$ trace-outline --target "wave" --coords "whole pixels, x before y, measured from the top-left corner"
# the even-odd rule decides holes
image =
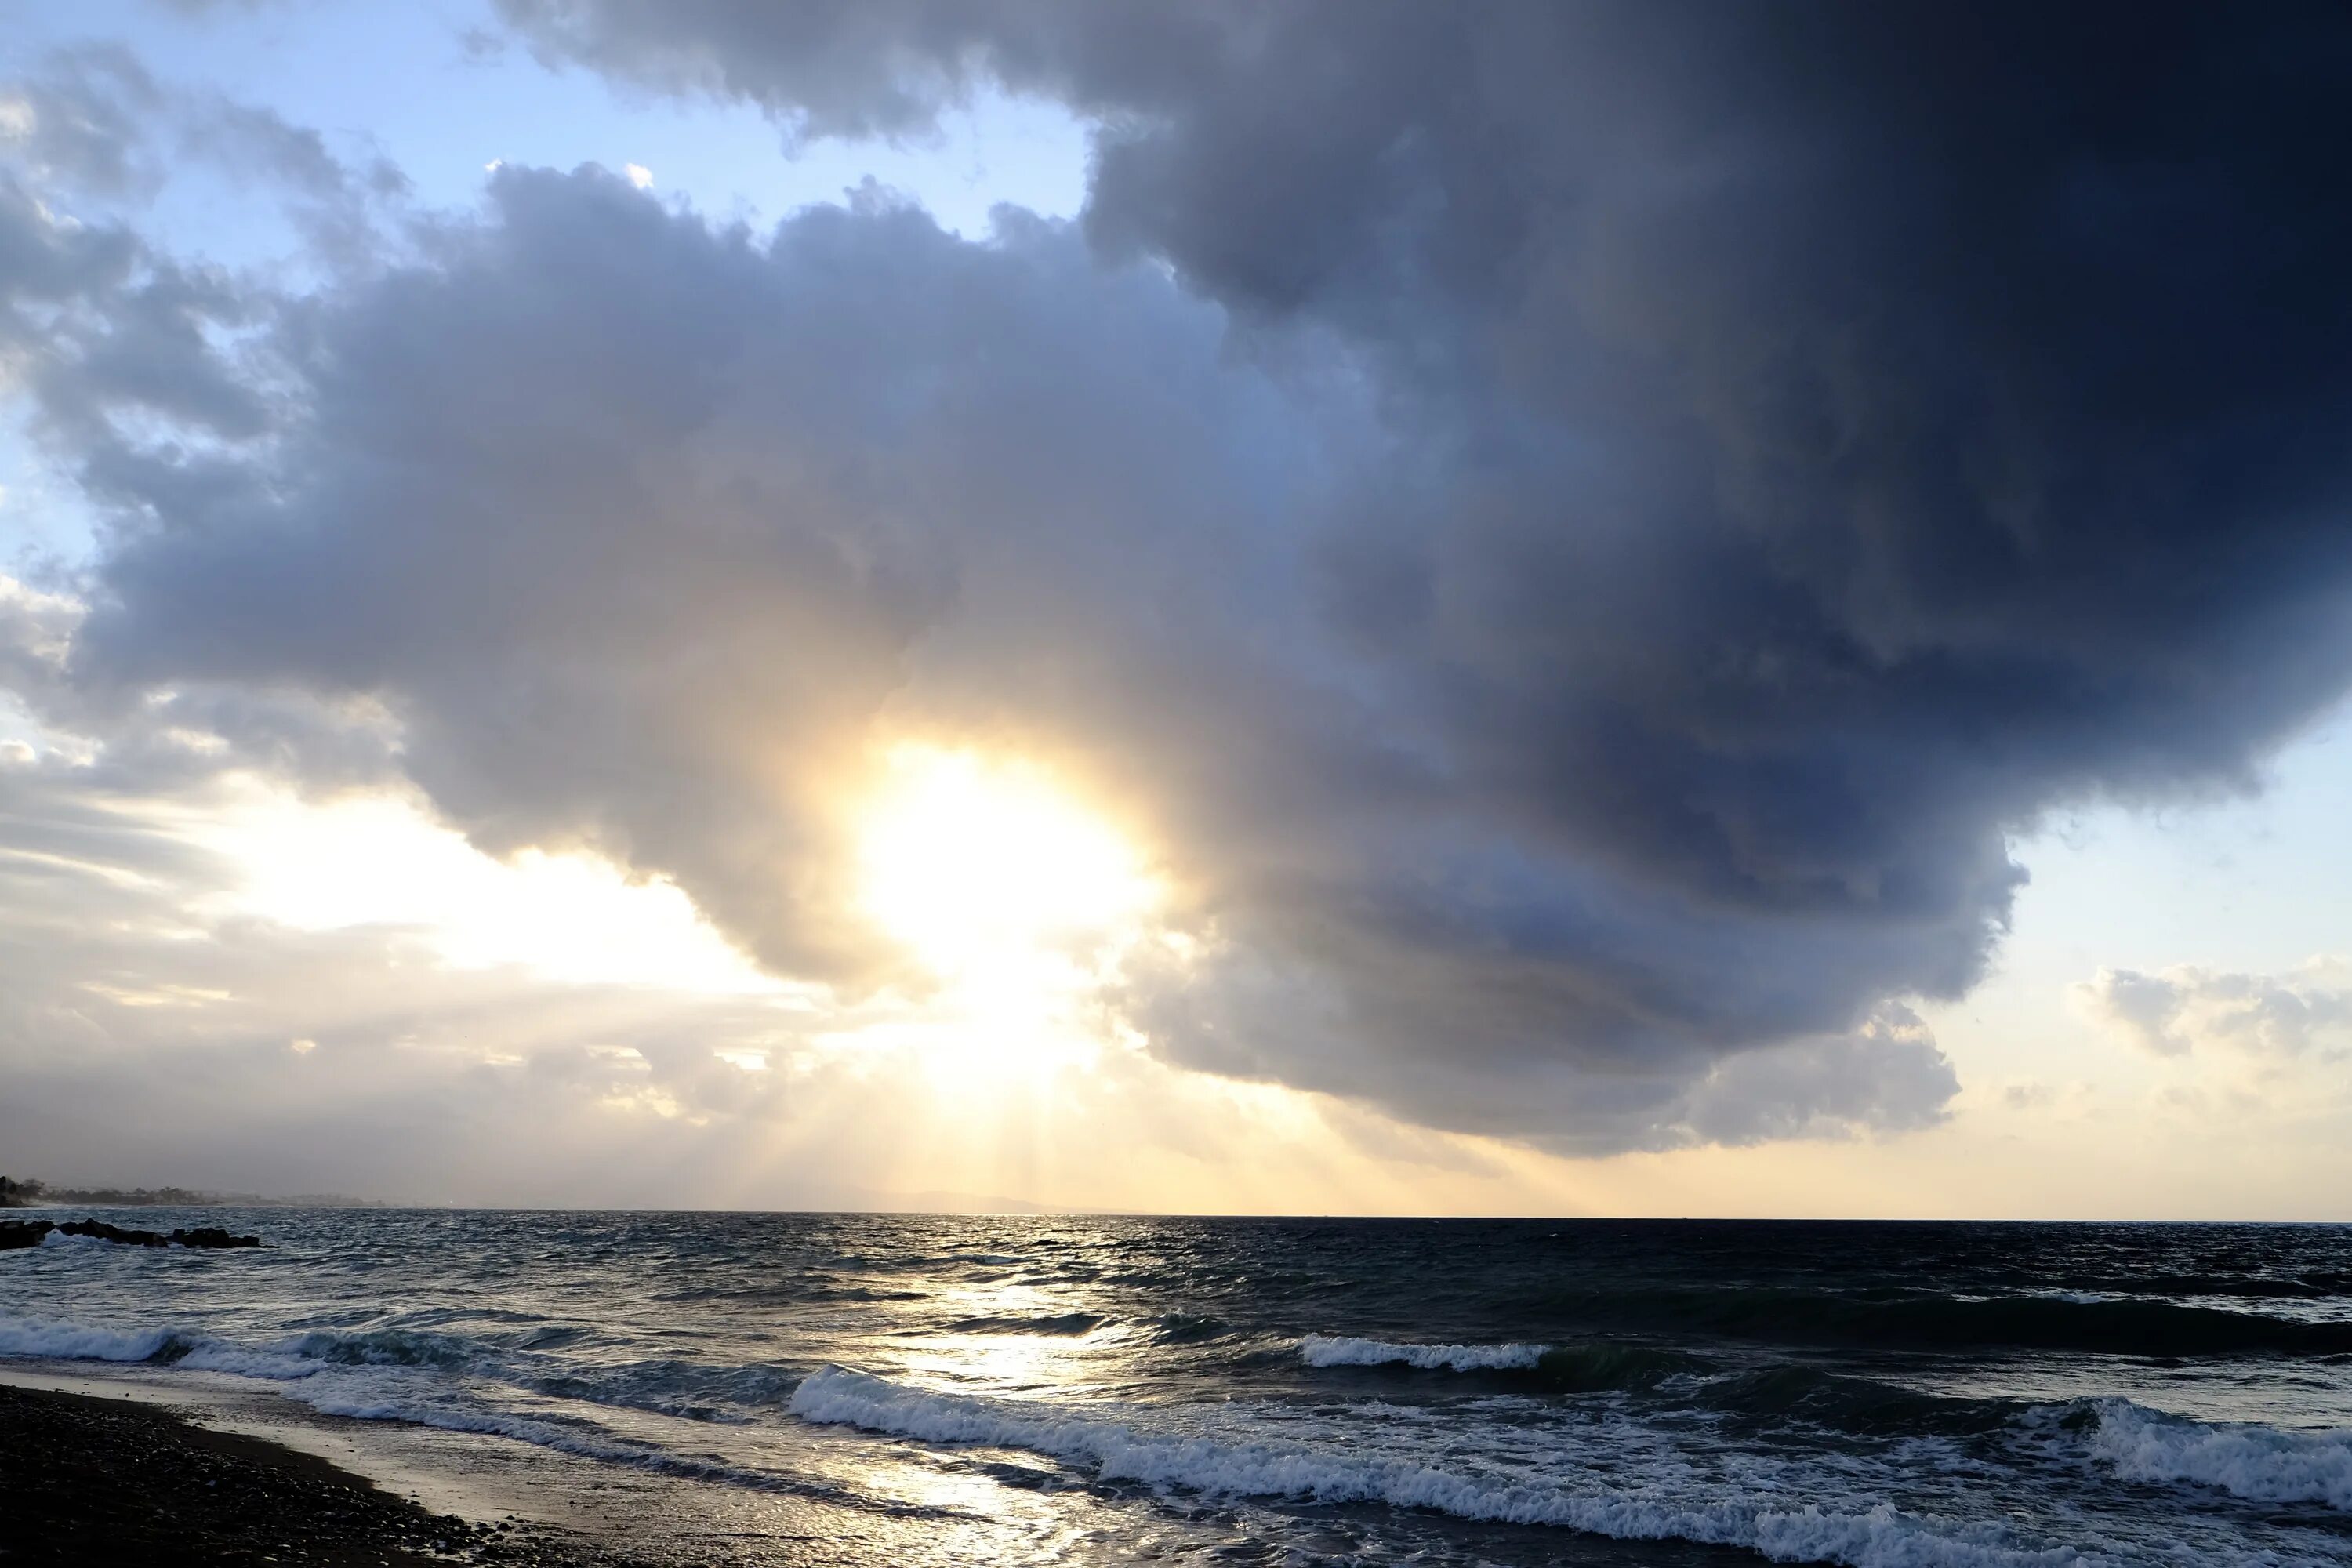
[[[548,1326],[521,1321],[480,1338],[406,1328],[321,1329],[248,1345],[174,1322],[131,1328],[0,1315],[0,1356],[134,1363],[269,1379],[320,1412],[493,1434],[602,1461],[760,1489],[814,1492],[811,1483],[611,1430],[577,1406],[537,1405],[529,1394],[728,1424],[791,1415],[932,1442],[1018,1447],[1092,1470],[1097,1476],[1226,1495],[1428,1508],[1472,1521],[1552,1525],[1631,1539],[1676,1539],[1743,1547],[1783,1559],[1895,1568],[2098,1562],[2049,1552],[2008,1525],[1969,1526],[1861,1497],[1744,1480],[1703,1492],[1638,1462],[1610,1475],[1530,1476],[1508,1461],[1438,1449],[1384,1458],[1379,1447],[1156,1430],[1184,1414],[1079,1408],[927,1392],[848,1371],[656,1360],[582,1364],[533,1351]],[[2006,1419],[2073,1473],[2138,1484],[2211,1489],[2253,1503],[2352,1510],[2352,1433],[2200,1423],[2116,1399],[2037,1405],[1943,1398],[1802,1367],[1727,1372],[1637,1343],[1451,1346],[1309,1335],[1289,1352],[1311,1366],[1397,1367],[1495,1376],[1549,1387],[1665,1386],[1661,1397],[1708,1406],[1723,1420],[1805,1421],[1916,1441],[1989,1432]],[[1609,1446],[1654,1439],[1660,1428],[1612,1415],[1603,1422]]]
[[[290,1379],[309,1375],[328,1366],[423,1367],[459,1373],[473,1367],[487,1347],[454,1336],[392,1328],[358,1331],[313,1330],[255,1350],[225,1341],[208,1339],[189,1349],[179,1363],[190,1370],[210,1370],[266,1378]]]
[[[1540,1383],[1552,1392],[1571,1393],[1647,1388],[1673,1378],[1696,1375],[1708,1365],[1695,1356],[1651,1346],[1614,1342],[1597,1342],[1558,1347],[1547,1352],[1537,1368]]]
[[[2105,1297],[2209,1297],[2258,1300],[2324,1300],[2347,1294],[2352,1277],[2326,1271],[2312,1271],[2284,1277],[2188,1274],[2153,1275],[2125,1279],[2087,1277],[2067,1282],[2067,1288]]]
[[[1535,1368],[1552,1347],[1541,1344],[1517,1343],[1486,1345],[1399,1343],[1369,1339],[1310,1334],[1299,1341],[1300,1358],[1311,1367],[1405,1365],[1423,1370],[1482,1371]]]
[[[546,1328],[519,1329],[501,1342],[397,1328],[312,1331],[254,1345],[178,1326],[131,1331],[0,1316],[0,1358],[102,1361],[221,1373],[287,1384],[333,1384],[336,1373],[372,1370],[476,1377],[532,1394],[709,1423],[739,1425],[782,1405],[800,1376],[798,1370],[769,1364],[726,1365],[667,1359],[596,1364],[569,1363],[538,1347],[566,1342],[579,1331]],[[307,1388],[299,1396],[317,1406],[318,1400]]]
[[[1172,1345],[1195,1344],[1225,1338],[1235,1332],[1231,1324],[1214,1316],[1175,1312],[1162,1315],[1151,1321],[1150,1337],[1155,1342]]]
[[[2352,1321],[2291,1319],[2253,1312],[2142,1300],[2076,1300],[2051,1294],[1972,1298],[1937,1296],[1873,1300],[1823,1291],[1767,1288],[1703,1288],[1580,1293],[1549,1299],[1547,1311],[1573,1321],[1658,1332],[1695,1332],[1724,1337],[1835,1346],[1943,1349],[2023,1349],[2172,1358],[2251,1354],[2315,1357],[2352,1353]]]
[[[1693,1405],[1735,1416],[1801,1421],[1858,1434],[1959,1434],[1994,1430],[2023,1408],[2014,1400],[1954,1398],[1790,1363],[1729,1373],[1695,1355],[1639,1343],[1602,1341],[1556,1346],[1518,1343],[1476,1346],[1428,1344],[1311,1335],[1299,1342],[1299,1358],[1311,1367],[1410,1367],[1418,1370],[1501,1373],[1519,1390],[1549,1394],[1610,1393],[1661,1389],[1675,1405]]]
[[[191,1341],[189,1331],[171,1327],[125,1331],[37,1319],[0,1316],[0,1358],[26,1358],[141,1363],[162,1359],[176,1347],[184,1348]]]
[[[934,1443],[1018,1448],[1092,1468],[1098,1479],[1138,1481],[1224,1496],[1296,1500],[1323,1504],[1366,1502],[1433,1510],[1473,1521],[1558,1526],[1616,1539],[1689,1542],[1748,1549],[1780,1561],[1848,1564],[1852,1568],[2048,1568],[2095,1562],[2074,1549],[2024,1545],[2001,1525],[1947,1525],[1882,1503],[1849,1511],[1781,1506],[1754,1496],[1690,1503],[1598,1486],[1575,1489],[1446,1469],[1412,1460],[1140,1431],[1118,1420],[1072,1415],[1013,1401],[929,1393],[838,1367],[826,1367],[804,1379],[787,1407],[801,1418]]]
[[[1873,1436],[1958,1435],[1992,1431],[2015,1419],[2028,1405],[2012,1399],[1957,1397],[1926,1393],[1867,1378],[1792,1364],[1782,1364],[1691,1380],[1685,1385],[1697,1404],[1735,1415],[1763,1418],[1770,1422],[1798,1421],[1850,1433]]]
[[[1542,1391],[1559,1394],[1641,1389],[1706,1370],[1706,1363],[1685,1353],[1637,1343],[1604,1341],[1563,1345],[1521,1342],[1475,1345],[1386,1342],[1373,1339],[1311,1334],[1297,1342],[1298,1360],[1314,1368],[1404,1367],[1421,1371],[1501,1374]]]
[[[856,1506],[864,1500],[841,1490],[769,1471],[754,1469],[611,1437],[585,1426],[443,1405],[428,1399],[357,1391],[332,1390],[305,1394],[303,1402],[321,1414],[360,1420],[389,1420],[453,1431],[500,1436],[605,1463],[615,1463],[684,1479],[719,1482],[755,1490],[794,1493]]]
[[[906,1518],[947,1520],[961,1516],[955,1508],[869,1496],[834,1484],[672,1450],[605,1434],[586,1424],[529,1417],[483,1409],[452,1406],[428,1398],[331,1387],[303,1392],[302,1402],[321,1414],[360,1420],[397,1422],[450,1431],[503,1437],[604,1463],[618,1464],[664,1476],[723,1484],[754,1491],[804,1497],[842,1507]]]
[[[537,1416],[468,1405],[457,1386],[446,1381],[416,1382],[405,1374],[464,1370],[441,1337],[378,1330],[354,1334],[317,1331],[256,1349],[181,1327],[123,1331],[0,1315],[0,1359],[84,1360],[222,1373],[288,1384],[287,1394],[320,1414],[361,1420],[398,1422],[450,1431],[499,1436],[600,1462],[620,1464],[667,1476],[812,1498],[843,1506],[919,1517],[951,1517],[956,1510],[869,1497],[824,1483],[686,1453],[604,1431],[590,1421],[554,1415]],[[799,1379],[779,1368],[697,1368],[761,1384],[772,1409]],[[567,1395],[592,1403],[659,1410],[659,1402],[613,1397],[583,1387]],[[514,1386],[538,1392],[531,1380],[516,1380]],[[623,1367],[608,1370],[624,1374],[648,1369]],[[657,1375],[663,1363],[646,1363]]]
[[[710,1364],[667,1358],[603,1364],[578,1364],[533,1352],[390,1328],[352,1332],[314,1331],[255,1349],[207,1338],[173,1358],[184,1369],[220,1372],[278,1382],[301,1382],[341,1368],[409,1369],[485,1379],[546,1396],[709,1423],[740,1425],[781,1405],[799,1378],[796,1371],[766,1364]],[[522,1347],[540,1336],[527,1332],[518,1337]]]
[[[2272,1503],[2316,1502],[2339,1510],[2352,1510],[2352,1430],[2294,1431],[2256,1425],[2207,1424],[2166,1415],[2121,1399],[2095,1401],[2096,1424],[2088,1447],[2095,1456],[2112,1465],[2120,1479],[2146,1482],[2182,1482],[2216,1487],[2243,1499]]]

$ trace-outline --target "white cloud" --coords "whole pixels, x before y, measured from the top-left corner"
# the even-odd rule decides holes
[[[237,883],[199,900],[205,910],[260,918],[303,931],[329,931],[372,925],[415,929],[443,962],[464,969],[519,964],[549,980],[583,984],[651,985],[699,994],[781,994],[785,987],[758,971],[712,929],[684,893],[665,878],[631,879],[608,861],[588,855],[524,850],[505,861],[482,854],[404,795],[362,795],[319,805],[248,780],[239,782],[233,798],[181,829],[188,842],[224,856]]]
[[[650,188],[654,181],[653,174],[646,166],[634,163],[628,163],[624,165],[624,171],[630,184],[640,190]]]
[[[2194,965],[2176,965],[2153,973],[2103,967],[2093,979],[2070,987],[2070,1000],[2080,1015],[2125,1042],[2162,1058],[2225,1051],[2268,1059],[2340,1054],[2352,1028],[2352,959],[2323,956],[2280,975],[2219,972]]]

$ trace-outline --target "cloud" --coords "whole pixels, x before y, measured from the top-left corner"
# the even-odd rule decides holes
[[[2193,965],[2174,966],[2155,973],[2103,967],[2093,979],[2071,987],[2070,997],[2079,1012],[2126,1042],[2161,1058],[2225,1053],[2268,1060],[2342,1055],[2344,1036],[2352,1030],[2352,964],[2340,958],[2314,960],[2298,973],[2283,975],[2218,972]]]
[[[1168,1062],[1368,1100],[1409,1120],[1590,1152],[1917,1127],[1940,1116],[1957,1083],[1901,998],[1955,995],[1981,975],[2021,879],[2007,839],[2062,802],[2236,786],[2352,677],[2344,276],[2352,221],[2327,138],[2342,25],[2322,14],[2135,13],[2124,59],[2110,18],[1591,6],[735,5],[510,0],[501,9],[536,49],[659,89],[756,100],[800,135],[912,134],[981,86],[1058,97],[1097,126],[1090,202],[1075,228],[1006,211],[992,241],[967,245],[871,188],[760,235],[666,208],[610,174],[499,168],[480,214],[417,221],[384,258],[292,298],[237,288],[173,307],[266,338],[238,361],[213,331],[58,353],[37,390],[113,523],[57,700],[121,712],[158,689],[380,712],[396,730],[396,767],[484,847],[583,846],[676,883],[772,972],[859,992],[905,982],[902,955],[852,917],[840,800],[875,742],[911,731],[1030,753],[1068,776],[1165,862],[1179,942],[1101,1000]],[[19,275],[131,326],[144,242],[61,237],[27,222]],[[209,443],[132,439],[131,406],[204,426]],[[313,765],[298,725],[271,754],[294,773]]]
[[[136,58],[120,46],[89,46],[55,53],[39,74],[0,90],[0,145],[32,175],[107,195],[153,188],[162,175],[142,155],[149,122],[163,108],[165,94]]]
[[[443,228],[431,265],[389,274],[308,311],[312,351],[333,368],[266,470],[131,469],[138,506],[197,525],[124,533],[74,666],[89,691],[194,682],[381,700],[401,718],[403,768],[486,847],[584,845],[677,880],[776,972],[858,989],[904,977],[900,956],[859,921],[832,795],[875,740],[912,726],[1042,752],[1143,823],[1187,892],[1177,917],[1203,939],[1184,972],[1138,973],[1118,1001],[1171,1061],[1364,1098],[1450,1127],[1538,1135],[1577,1148],[1746,1134],[1722,1101],[1695,1121],[1682,1090],[1742,1046],[1826,1038],[1934,1067],[1902,1079],[1926,1104],[1860,1109],[1909,1125],[1950,1089],[1931,1045],[1848,1032],[1843,1005],[1762,990],[1765,971],[1803,963],[1860,968],[1890,942],[1867,931],[1758,926],[1514,839],[1503,824],[1459,815],[1383,728],[1378,692],[1346,693],[1347,664],[1285,583],[1307,573],[1343,465],[1386,444],[1360,399],[1322,394],[1349,370],[1338,350],[1273,366],[1234,358],[1220,319],[1147,268],[1100,268],[1069,228],[1024,220],[978,247],[880,198],[795,218],[766,241],[664,212],[605,176],[502,171],[485,222]],[[1805,1125],[1804,1110],[1772,1102],[1759,1125]]]
[[[115,469],[149,460],[117,438],[121,426],[165,425],[182,444],[251,440],[270,425],[271,368],[252,354],[283,301],[223,265],[173,258],[138,234],[136,217],[171,179],[196,167],[227,178],[217,202],[261,194],[288,222],[305,266],[332,271],[370,265],[389,248],[378,222],[407,192],[404,176],[372,151],[353,164],[333,155],[318,132],[294,126],[271,111],[162,83],[123,47],[92,45],[53,52],[29,75],[0,89],[0,390],[20,384],[31,393],[37,429],[54,439],[90,488],[103,493]]]
[[[210,347],[208,332],[241,325],[247,308],[226,279],[207,268],[184,267],[152,253],[138,237],[121,226],[89,225],[58,215],[29,187],[0,170],[0,384],[23,386],[36,398],[40,424],[78,454],[96,455],[119,418],[159,417],[232,438],[258,433],[265,417],[256,391],[236,379]]]
[[[79,1182],[184,1183],[290,1193],[335,1186],[407,1200],[606,1205],[678,1203],[954,1207],[957,1194],[1010,1193],[1048,1202],[1148,1205],[1181,1191],[1196,1205],[1259,1213],[1282,1192],[1360,1211],[1438,1203],[1433,1187],[1524,1194],[1494,1151],[1399,1126],[1369,1112],[1251,1092],[1166,1068],[1131,1048],[1024,1083],[962,1068],[949,1037],[913,1047],[877,1036],[837,1050],[814,1037],[921,1013],[888,1003],[866,1013],[805,1007],[788,998],[551,978],[524,966],[449,963],[433,929],[358,923],[306,931],[251,916],[218,895],[250,870],[202,842],[216,781],[142,795],[65,762],[0,762],[0,1060],[8,1064],[0,1131],[14,1167]],[[1059,1131],[1042,1149],[1003,1135],[1005,1121],[1052,1116]],[[1385,1169],[1403,1153],[1416,1165],[1401,1177]]]

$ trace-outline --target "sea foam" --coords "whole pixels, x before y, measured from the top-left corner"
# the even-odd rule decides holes
[[[2220,1488],[2242,1498],[2266,1502],[2316,1502],[2352,1511],[2352,1430],[2294,1431],[2256,1425],[2208,1424],[2168,1415],[2122,1399],[2098,1401],[2098,1424],[2089,1444],[2094,1454],[2112,1465],[2122,1479],[2145,1482],[2186,1482]]]
[[[119,1245],[101,1237],[66,1232],[62,1229],[52,1229],[42,1236],[38,1244],[42,1247],[55,1248],[89,1247],[111,1249]]]
[[[1533,1368],[1552,1347],[1532,1343],[1477,1345],[1391,1342],[1371,1339],[1309,1334],[1299,1342],[1300,1357],[1307,1365],[1319,1367],[1402,1364],[1423,1370],[1444,1369],[1459,1372]]]
[[[788,1408],[800,1418],[930,1442],[1019,1448],[1090,1468],[1104,1480],[1133,1480],[1234,1497],[1293,1499],[1323,1503],[1370,1502],[1436,1510],[1471,1521],[1564,1527],[1618,1539],[1675,1540],[1747,1548],[1775,1561],[1841,1563],[1855,1568],[2085,1568],[2110,1561],[2076,1549],[2022,1544],[2001,1526],[1943,1524],[1882,1502],[1848,1511],[1779,1505],[1760,1497],[1726,1497],[1703,1503],[1592,1486],[1580,1489],[1447,1469],[1410,1459],[1273,1444],[1224,1442],[1201,1436],[1152,1433],[1105,1416],[1074,1415],[1016,1401],[930,1393],[838,1367],[826,1367],[803,1380]]]
[[[123,1331],[0,1314],[0,1358],[164,1363],[175,1371],[212,1372],[294,1384],[289,1394],[320,1414],[370,1421],[394,1421],[453,1431],[506,1437],[590,1459],[752,1489],[838,1498],[835,1489],[779,1474],[624,1439],[577,1420],[541,1418],[452,1402],[458,1391],[435,1375],[461,1365],[440,1337],[383,1330],[349,1333],[320,1331],[283,1339],[265,1347],[246,1346],[185,1328]]]

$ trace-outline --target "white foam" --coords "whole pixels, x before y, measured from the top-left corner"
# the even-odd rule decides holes
[[[152,1359],[182,1335],[180,1331],[165,1328],[123,1331],[44,1320],[0,1315],[0,1357],[79,1360],[133,1363]]]
[[[1865,1568],[2085,1568],[2109,1560],[2072,1548],[2021,1548],[1997,1525],[1943,1525],[1884,1503],[1850,1512],[1779,1506],[1762,1497],[1727,1497],[1706,1502],[1677,1501],[1597,1486],[1578,1489],[1442,1468],[1412,1459],[1142,1431],[1118,1420],[1074,1415],[1020,1402],[929,1393],[830,1366],[804,1379],[788,1406],[800,1418],[933,1442],[1013,1447],[1092,1468],[1100,1479],[1136,1480],[1234,1497],[1273,1497],[1333,1503],[1367,1501],[1437,1510],[1473,1521],[1560,1526],[1619,1539],[1676,1540],[1747,1548],[1776,1561],[1839,1563]]]
[[[364,1420],[387,1420],[509,1438],[588,1458],[768,1490],[806,1489],[789,1478],[608,1438],[589,1429],[450,1404],[431,1366],[385,1355],[377,1342],[399,1335],[316,1331],[282,1340],[267,1348],[247,1347],[182,1328],[125,1331],[57,1321],[0,1315],[0,1357],[139,1363],[153,1359],[171,1347],[184,1350],[171,1363],[174,1371],[204,1371],[301,1384],[287,1393],[322,1414]]]
[[[184,1370],[215,1372],[272,1381],[297,1381],[327,1370],[325,1363],[271,1350],[254,1350],[220,1341],[208,1339],[201,1341],[174,1364]]]
[[[1369,1339],[1309,1334],[1299,1342],[1300,1356],[1308,1365],[1318,1367],[1403,1364],[1423,1370],[1447,1369],[1459,1372],[1533,1368],[1552,1347],[1544,1344],[1518,1343],[1486,1345],[1400,1343]]]
[[[67,1232],[61,1229],[53,1229],[42,1236],[38,1245],[44,1247],[102,1247],[110,1248],[119,1245],[100,1237]]]
[[[371,1387],[364,1373],[361,1377],[323,1379],[299,1394],[304,1403],[322,1414],[354,1419],[404,1422],[449,1431],[503,1437],[596,1461],[624,1465],[660,1474],[738,1486],[750,1489],[830,1494],[831,1489],[793,1477],[614,1438],[593,1428],[490,1410],[460,1407],[398,1389]]]
[[[2341,1429],[2299,1432],[2256,1425],[2208,1424],[2168,1415],[2119,1399],[2101,1401],[2091,1451],[2112,1465],[2122,1479],[2147,1482],[2187,1482],[2220,1488],[2240,1497],[2267,1502],[2319,1502],[2338,1510],[2352,1510],[2352,1432]]]
[[[457,1408],[395,1391],[381,1391],[352,1380],[354,1387],[304,1395],[304,1403],[322,1414],[362,1420],[390,1420],[433,1426],[440,1429],[503,1436],[592,1458],[625,1463],[648,1458],[646,1452],[528,1418],[488,1411]]]

